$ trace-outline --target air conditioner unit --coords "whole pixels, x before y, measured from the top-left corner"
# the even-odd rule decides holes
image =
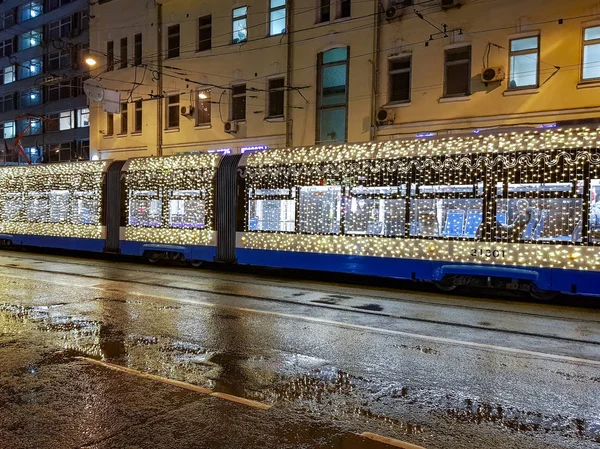
[[[188,118],[193,117],[195,109],[194,107],[190,105],[187,109],[185,106],[181,107],[181,115]]]
[[[461,4],[460,0],[441,0],[441,5],[442,9],[448,9],[461,6]]]
[[[501,81],[505,79],[505,72],[503,67],[490,67],[488,68],[484,68],[481,73],[481,78],[483,83],[488,83]]]
[[[229,121],[224,124],[224,131],[227,133],[234,133],[238,131],[238,126],[237,122]]]
[[[391,20],[400,16],[401,12],[401,8],[398,6],[391,6],[387,8],[385,12],[385,16],[386,20]]]
[[[393,123],[395,117],[395,113],[393,110],[387,109],[381,109],[377,112],[376,119],[378,124],[389,124]]]

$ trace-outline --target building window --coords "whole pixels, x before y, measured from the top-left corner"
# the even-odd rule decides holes
[[[142,34],[140,33],[141,34],[136,34],[134,37],[134,66],[138,66],[142,64]]]
[[[134,102],[134,132],[137,133],[141,133],[142,131],[143,109],[143,104],[142,100],[138,100]]]
[[[128,64],[127,45],[127,38],[125,37],[126,38],[121,38],[120,43],[120,68],[122,69],[127,68]]]
[[[268,82],[268,117],[284,117],[284,99],[285,93],[284,78],[277,78],[275,79],[270,79]]]
[[[389,103],[395,103],[410,102],[411,98],[411,62],[412,56],[407,56],[391,58],[388,60],[389,76]]]
[[[65,81],[60,83],[59,83],[48,86],[47,91],[47,101],[54,101],[62,99],[69,98],[72,96],[72,90],[70,81]]]
[[[6,57],[10,56],[13,52],[13,39],[10,39],[0,42],[0,58],[2,57]]]
[[[196,102],[197,102],[196,108],[197,112],[197,116],[196,125],[211,125],[211,94],[210,90],[204,90],[198,92],[197,98]]]
[[[79,22],[79,28],[80,30],[84,30],[89,29],[89,14],[87,10],[84,10],[79,12],[78,20]]]
[[[77,141],[77,151],[74,157],[78,160],[89,160],[89,151],[90,145],[89,140],[85,140],[81,141]]]
[[[4,12],[5,13],[0,13],[0,30],[3,30],[12,27],[15,23],[15,19],[14,10],[15,9],[11,8],[10,9]]]
[[[47,145],[45,149],[45,160],[48,162],[66,162],[74,160],[72,150],[73,142],[66,142],[64,143]]]
[[[112,136],[114,133],[114,120],[113,113],[108,113],[107,111],[106,118],[106,136]]]
[[[179,128],[179,113],[180,97],[178,93],[177,95],[173,95],[168,97],[167,110],[167,129],[175,129]]]
[[[47,0],[47,11],[50,11],[74,2],[76,0]]]
[[[470,95],[471,65],[471,46],[463,46],[463,47],[448,49],[445,52],[445,74],[444,97],[465,96]]]
[[[348,47],[330,49],[318,55],[318,75],[317,118],[317,132],[316,141],[321,142],[345,142],[347,138],[347,113],[348,91]]]
[[[198,22],[199,26],[198,43],[198,51],[203,51],[210,50],[212,46],[211,40],[212,38],[212,15],[208,15],[199,18]]]
[[[120,104],[120,135],[124,135],[128,133],[128,104],[125,102]]]
[[[23,79],[39,75],[42,71],[42,61],[39,59],[33,59],[19,64],[19,73],[18,75],[19,79]]]
[[[23,22],[39,16],[43,13],[43,6],[42,1],[39,0],[35,1],[29,2],[18,7],[18,16],[19,22]]]
[[[180,53],[180,25],[173,25],[168,27],[168,58],[172,58],[179,57]]]
[[[232,120],[246,120],[246,84],[232,85]]]
[[[582,80],[586,81],[600,79],[600,26],[596,27],[586,28],[584,31],[583,65],[582,70]]]
[[[107,57],[107,66],[106,71],[110,71],[114,70],[114,42],[112,41],[108,41],[107,44],[107,53],[106,51]]]
[[[5,122],[2,124],[3,130],[3,138],[6,139],[10,138],[14,138],[16,134],[15,131],[15,121],[7,121],[9,122]]]
[[[270,8],[269,17],[270,29],[269,34],[273,36],[285,33],[286,23],[286,0],[270,0]]]
[[[330,2],[330,0],[319,0],[318,16],[317,21],[318,22],[326,22],[330,21],[331,14],[330,11],[331,7]]]
[[[29,32],[23,34],[19,36],[18,41],[18,47],[19,51],[20,51],[40,45],[42,40],[42,30],[41,29],[37,30],[33,30]]]
[[[84,127],[89,127],[90,125],[89,119],[90,115],[90,111],[89,108],[82,108],[77,110],[77,125],[79,128]]]
[[[518,39],[514,39],[510,41],[510,68],[509,89],[531,88],[535,88],[539,86],[539,36],[532,36]]]
[[[6,112],[12,110],[14,107],[14,98],[12,93],[11,93],[0,96],[0,112]]]
[[[68,16],[61,19],[51,23],[48,27],[48,34],[49,38],[66,38],[70,37],[72,29],[72,16]]]
[[[72,54],[70,50],[61,50],[56,52],[48,54],[48,70],[53,70],[66,69],[71,67]]]
[[[351,16],[351,0],[339,0],[337,8],[337,18],[347,18]]]
[[[3,84],[8,84],[14,82],[16,78],[15,75],[15,67],[16,66],[13,65],[6,67],[3,70]]]
[[[247,6],[245,6],[234,9],[232,15],[232,25],[233,33],[232,40],[233,44],[247,41]]]
[[[32,135],[36,135],[41,133],[41,121],[33,119],[25,119],[19,121],[18,125],[18,129],[19,133],[24,133],[23,135],[27,136]]]
[[[23,108],[42,104],[42,97],[40,88],[35,88],[30,90],[19,92],[19,108]]]
[[[59,128],[61,131],[65,130],[69,130],[75,128],[74,117],[74,112],[72,111],[65,111],[60,113],[59,118]]]

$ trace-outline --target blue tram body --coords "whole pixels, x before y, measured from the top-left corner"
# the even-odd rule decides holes
[[[502,287],[529,291],[541,298],[557,292],[600,295],[600,161],[596,130],[570,129],[431,140],[384,142],[268,151],[224,157],[213,153],[37,167],[12,167],[0,169],[0,243],[143,256],[153,261],[163,258],[200,262],[211,261],[289,269],[314,270],[433,282],[446,291],[461,285]]]

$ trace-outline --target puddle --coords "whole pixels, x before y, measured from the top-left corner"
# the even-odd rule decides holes
[[[385,309],[381,306],[377,304],[365,304],[367,305],[356,306],[352,306],[352,308],[365,310],[372,311],[381,311]]]

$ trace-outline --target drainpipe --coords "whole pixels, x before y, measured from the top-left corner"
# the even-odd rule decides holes
[[[373,51],[371,60],[372,68],[372,83],[371,114],[370,141],[373,141],[377,139],[377,125],[376,116],[378,109],[378,99],[379,59],[381,32],[380,9],[380,4],[378,0],[374,1],[375,8],[374,17]]]
[[[162,49],[163,45],[162,32],[163,21],[162,12],[162,3],[156,3],[157,11],[157,73],[158,71],[157,84],[157,141],[156,150],[159,157],[163,155],[162,145],[163,147],[163,68],[163,60]]]
[[[292,29],[293,23],[293,0],[288,0],[287,5],[286,23],[287,45],[287,55],[286,60],[287,64],[286,71],[286,86],[292,86],[293,48],[293,34]],[[293,146],[293,130],[292,107],[292,90],[287,89],[286,102],[286,147],[290,147]]]

